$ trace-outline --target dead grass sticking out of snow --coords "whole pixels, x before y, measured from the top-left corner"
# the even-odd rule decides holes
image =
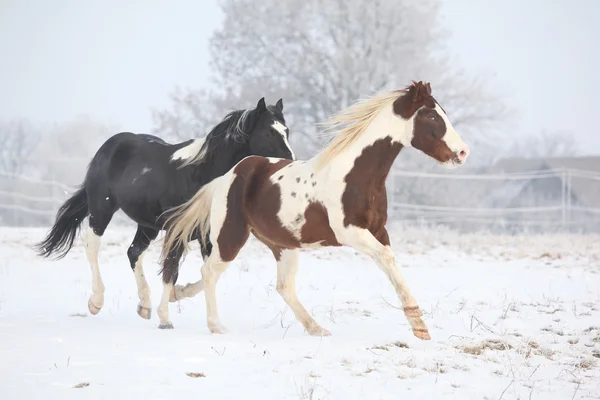
[[[84,388],[89,386],[90,384],[87,382],[83,382],[79,383],[73,386],[73,388]]]
[[[504,341],[497,339],[487,339],[477,345],[473,346],[460,346],[459,348],[462,352],[473,355],[479,355],[483,354],[485,350],[492,350],[503,351],[512,349],[513,347],[512,345]]]
[[[193,378],[205,377],[207,376],[203,373],[193,372],[187,372],[186,375]]]

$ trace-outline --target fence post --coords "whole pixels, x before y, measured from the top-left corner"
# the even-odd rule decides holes
[[[566,170],[563,166],[563,168],[561,168],[561,187],[562,191],[561,200],[562,225],[564,230],[566,225],[566,221],[567,191],[567,187]]]
[[[572,175],[571,170],[567,170],[567,185],[566,196],[567,194],[566,203],[566,221],[570,231],[571,227],[571,222],[572,190]]]

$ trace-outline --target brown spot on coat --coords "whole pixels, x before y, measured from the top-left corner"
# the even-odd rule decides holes
[[[305,218],[305,222],[301,229],[301,243],[311,244],[321,242],[321,246],[340,246],[332,229],[329,224],[328,212],[324,205],[319,202],[310,202],[304,213]]]

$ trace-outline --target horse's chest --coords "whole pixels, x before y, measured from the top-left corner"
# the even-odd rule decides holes
[[[379,228],[387,219],[387,197],[385,185],[376,185],[359,188],[351,187],[347,187],[342,196],[342,203],[344,215],[344,226],[353,225],[364,229]]]

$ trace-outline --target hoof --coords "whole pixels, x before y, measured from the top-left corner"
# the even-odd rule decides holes
[[[312,336],[318,336],[316,337],[323,336],[331,336],[331,332],[321,327],[318,327],[308,330],[308,333]]]
[[[147,320],[151,319],[151,308],[147,308],[142,306],[143,305],[138,305],[137,308],[137,312],[140,317]]]
[[[93,304],[90,298],[88,301],[88,308],[90,312],[92,315],[96,315],[100,312],[102,307],[98,307]]]
[[[422,340],[430,340],[431,338],[429,333],[427,329],[413,329],[413,334],[418,338]]]
[[[174,329],[174,327],[172,323],[168,322],[168,323],[161,324],[157,327],[160,329]]]
[[[209,326],[209,331],[213,334],[223,334],[227,333],[227,329],[220,325],[213,325]]]

